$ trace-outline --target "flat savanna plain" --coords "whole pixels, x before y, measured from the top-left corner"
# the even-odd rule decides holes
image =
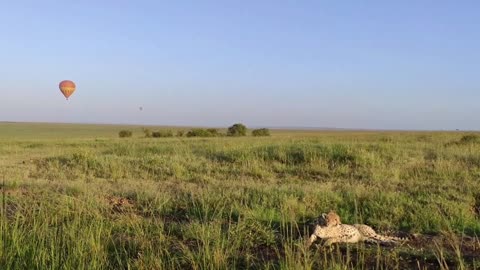
[[[141,127],[129,127],[134,133],[134,138],[122,139],[116,137],[121,126],[0,123],[0,178],[1,184],[0,269],[336,269],[480,269],[480,140],[475,133],[447,132],[287,131],[273,131],[271,137],[213,138],[142,138]],[[363,223],[373,226],[379,233],[402,235],[410,240],[398,246],[382,246],[367,244],[342,244],[325,247],[321,241],[307,249],[305,242],[317,217],[333,208],[345,223]]]

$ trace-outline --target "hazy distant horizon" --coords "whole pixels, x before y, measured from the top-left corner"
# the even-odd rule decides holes
[[[297,126],[276,126],[264,125],[260,126],[244,124],[250,129],[267,128],[273,130],[312,131],[383,131],[416,131],[423,132],[421,131],[430,132],[443,131],[480,132],[480,129],[463,130],[461,129],[394,129],[378,129],[360,128],[338,127],[319,127]],[[122,122],[114,123],[92,122],[49,122],[9,121],[0,120],[0,124],[48,124],[71,125],[87,125],[122,126],[143,127],[186,128],[211,128],[224,129],[238,122],[232,123],[228,125],[222,126],[196,125],[194,124],[188,125],[174,125],[152,124],[130,123],[120,123]]]
[[[191,126],[226,126],[239,121],[250,126],[315,127],[379,130],[479,130],[480,77],[478,73],[480,60],[479,1],[473,1],[369,1],[365,2],[351,1],[333,2],[311,1],[280,2],[274,0],[230,2],[208,0],[200,2],[188,1],[162,2],[150,0],[109,2],[83,1],[79,2],[23,0],[0,4],[0,32],[5,42],[0,43],[0,54],[2,61],[0,68],[0,119],[22,122],[119,123]],[[77,90],[67,103],[58,88],[58,82],[72,79],[77,85]]]

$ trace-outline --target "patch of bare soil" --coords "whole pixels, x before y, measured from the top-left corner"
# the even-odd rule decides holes
[[[391,252],[396,251],[399,257],[398,266],[402,269],[440,269],[441,264],[444,268],[453,269],[457,269],[461,260],[466,269],[480,269],[478,264],[480,261],[480,238],[465,236],[461,237],[456,235],[444,233],[437,235],[409,235],[407,240],[401,245],[395,246],[380,246],[385,258]],[[366,264],[375,267],[377,260],[377,253],[378,249],[377,245],[365,244],[363,251],[357,246],[351,245],[347,247],[347,244],[340,244],[339,249],[344,256],[350,255],[354,264],[360,252],[372,255],[364,257]],[[322,246],[323,251],[328,252],[330,247],[326,247]]]
[[[133,201],[126,198],[114,196],[112,196],[107,198],[108,203],[111,208],[112,213],[118,213],[122,214],[127,213],[131,213],[134,209],[134,203]]]
[[[4,193],[5,195],[15,197],[22,196],[26,196],[30,195],[30,193],[27,189],[23,187],[17,188],[9,188],[1,187],[0,185],[0,193]]]
[[[477,217],[480,217],[480,193],[475,196],[475,201],[473,207],[472,205],[472,210]]]
[[[4,202],[6,203],[1,207],[3,208],[1,212],[2,214],[4,213],[6,218],[9,219],[13,219],[15,216],[18,210],[18,206],[16,203],[9,201],[8,202]],[[1,214],[0,217],[1,219]]]
[[[443,250],[448,257],[455,257],[457,253],[466,261],[480,260],[480,238],[467,236],[460,236],[454,235],[447,233],[437,235],[421,235],[414,237],[406,243],[406,246],[414,250],[421,251],[438,251]]]
[[[8,219],[13,219],[19,210],[19,207],[17,203],[15,198],[22,197],[30,196],[33,194],[25,188],[24,187],[14,188],[7,188],[3,186],[0,186],[0,194],[4,194],[2,195],[5,196],[0,203],[0,207],[2,207],[2,213],[5,213],[5,217]]]

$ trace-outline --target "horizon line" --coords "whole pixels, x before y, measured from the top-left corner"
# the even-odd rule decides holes
[[[377,128],[359,128],[337,127],[328,127],[306,126],[285,126],[253,125],[246,128],[250,129],[265,128],[276,130],[321,131],[408,131],[431,132],[480,132],[480,130],[445,129],[399,129]],[[188,128],[213,128],[224,129],[229,127],[212,125],[173,125],[151,124],[124,123],[86,122],[63,122],[27,121],[7,121],[1,120],[0,124],[56,124],[79,125],[91,125],[130,126],[141,127],[141,126],[156,127]]]

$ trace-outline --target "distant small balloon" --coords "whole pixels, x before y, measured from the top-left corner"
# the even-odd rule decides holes
[[[143,111],[143,107],[139,107],[139,110],[142,111]]]
[[[59,87],[61,92],[65,97],[68,100],[69,97],[75,92],[76,88],[76,86],[74,82],[69,80],[65,80],[60,82]]]

